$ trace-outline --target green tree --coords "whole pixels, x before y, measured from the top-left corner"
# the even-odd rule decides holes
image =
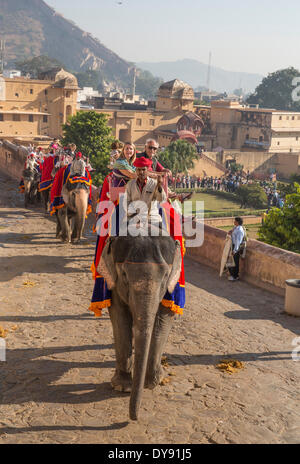
[[[162,79],[155,77],[148,71],[143,71],[139,69],[137,74],[136,83],[136,93],[144,98],[149,99],[155,99],[158,89],[163,82]]]
[[[241,203],[241,208],[253,207],[255,208],[262,209],[267,207],[267,197],[265,192],[263,188],[257,184],[246,184],[241,186],[236,190],[236,195],[238,199]]]
[[[242,171],[243,169],[243,165],[236,163],[236,161],[231,161],[230,164],[230,169],[232,173],[236,173]]]
[[[52,69],[58,68],[62,68],[66,69],[64,65],[59,61],[53,58],[46,56],[42,55],[37,57],[23,61],[15,63],[16,68],[20,70],[24,74],[30,74],[32,78],[38,78],[39,73],[48,71]]]
[[[107,172],[107,166],[109,159],[111,145],[114,140],[111,129],[108,125],[108,118],[105,114],[92,111],[85,112],[81,111],[69,119],[67,123],[63,125],[63,144],[75,143],[78,151],[80,151],[89,158],[95,171],[92,175],[93,181],[97,186],[102,183]]]
[[[97,89],[100,83],[100,73],[94,70],[87,70],[89,71],[74,73],[78,81],[78,84],[80,88],[87,87],[92,87],[93,89]]]
[[[300,253],[300,185],[297,183],[297,192],[286,196],[286,202],[282,209],[272,208],[265,218],[264,222],[259,231],[259,239],[271,245],[295,252]]]
[[[293,79],[300,76],[300,72],[296,69],[290,66],[289,68],[277,71],[268,75],[267,77],[263,79],[260,85],[256,88],[254,93],[247,98],[247,103],[254,104],[258,104],[262,107],[267,108],[272,108],[280,110],[293,111],[300,111],[300,103],[293,100],[292,94],[295,89],[293,85]]]
[[[175,177],[175,186],[176,184],[176,178],[179,173],[183,173],[187,174],[189,169],[193,168],[194,164],[193,162],[197,157],[197,153],[196,149],[194,145],[184,140],[177,140],[168,145],[163,152],[160,153],[159,160],[165,168],[170,169]]]

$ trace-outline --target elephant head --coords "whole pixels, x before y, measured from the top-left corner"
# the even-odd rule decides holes
[[[58,219],[64,241],[70,241],[79,242],[83,232],[88,205],[89,189],[84,184],[78,183],[71,190],[65,185],[62,189],[62,195],[66,206],[58,211]],[[71,230],[71,220],[73,217],[73,230]]]
[[[98,271],[106,280],[108,288],[112,290],[112,298],[114,302],[114,294],[118,293],[118,300],[127,307],[132,317],[135,352],[133,377],[129,411],[131,419],[136,420],[141,400],[142,392],[145,382],[146,372],[149,368],[149,350],[152,337],[154,324],[162,301],[167,290],[172,293],[179,279],[181,268],[181,254],[179,241],[174,241],[171,237],[111,237],[103,251]],[[119,311],[113,305],[110,311]]]

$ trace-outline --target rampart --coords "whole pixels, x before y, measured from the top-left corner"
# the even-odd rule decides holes
[[[241,270],[240,274],[242,279],[254,285],[268,290],[278,294],[284,295],[285,283],[286,279],[300,278],[300,255],[262,243],[256,240],[250,239],[247,244],[247,251],[245,260],[241,259]],[[222,253],[226,236],[226,232],[206,224],[204,226],[204,242],[201,247],[187,248],[187,256],[193,260],[213,268],[219,271]]]

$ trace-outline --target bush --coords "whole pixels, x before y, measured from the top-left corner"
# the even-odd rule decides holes
[[[259,208],[263,208],[267,207],[267,197],[265,192],[263,188],[258,184],[248,184],[240,186],[237,190],[236,195],[237,199],[241,202],[241,208],[250,207]]]
[[[295,184],[297,187],[297,192],[286,196],[286,202],[282,209],[272,208],[265,218],[262,226],[259,232],[259,239],[271,245],[291,251],[300,253],[300,184]]]

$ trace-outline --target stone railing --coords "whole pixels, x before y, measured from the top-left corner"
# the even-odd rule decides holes
[[[28,153],[25,147],[19,146],[7,141],[2,141],[0,144],[0,170],[16,180],[20,180],[26,159]]]
[[[225,173],[226,171],[226,170],[225,166],[218,162],[212,159],[208,156],[203,153],[202,153],[200,154],[199,155],[199,159],[202,159],[206,161],[213,166],[214,166]]]
[[[250,239],[247,244],[246,258],[240,260],[240,274],[241,280],[244,280],[254,285],[261,287],[278,294],[284,295],[285,287],[285,281],[288,279],[300,279],[300,255],[271,246],[256,240]],[[201,247],[191,248],[187,248],[186,256],[198,262],[209,266],[219,271],[220,269],[220,263],[226,236],[226,232],[211,226],[204,224],[204,242]]]

